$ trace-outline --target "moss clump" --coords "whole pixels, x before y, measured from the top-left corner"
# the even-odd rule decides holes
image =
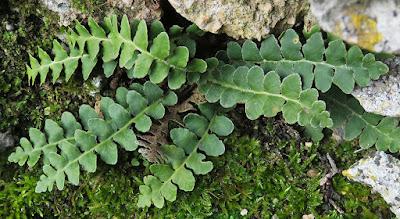
[[[148,174],[148,163],[141,161],[142,165],[134,168],[130,162],[132,156],[125,153],[119,155],[121,159],[115,168],[101,164],[96,174],[83,174],[80,187],[69,186],[63,191],[55,191],[38,195],[33,192],[39,172],[19,169],[16,173],[0,172],[0,177],[5,180],[0,182],[0,217],[15,216],[28,216],[93,217],[109,218],[113,217],[152,218],[202,218],[206,217],[221,218],[240,218],[242,210],[246,209],[248,218],[269,218],[275,215],[281,218],[300,218],[305,214],[312,214],[318,218],[388,218],[391,214],[388,207],[378,195],[371,194],[369,188],[359,184],[353,184],[340,175],[334,176],[331,189],[322,189],[319,184],[321,179],[331,169],[324,155],[329,152],[340,168],[346,168],[362,155],[353,153],[355,148],[350,143],[338,146],[331,142],[322,145],[301,143],[295,138],[286,135],[285,128],[280,126],[279,120],[275,121],[271,119],[257,124],[253,122],[248,126],[259,127],[252,131],[256,137],[234,135],[226,140],[227,151],[221,158],[213,160],[215,168],[212,173],[199,179],[194,191],[189,193],[180,192],[176,202],[167,204],[163,209],[152,208],[139,210],[136,206],[138,195],[138,187],[144,174]],[[345,213],[341,214],[327,202],[326,197],[332,199]],[[13,168],[2,163],[0,170]],[[20,211],[12,209],[25,209]]]
[[[72,7],[76,9],[82,13],[83,14],[93,16],[98,15],[100,16],[99,12],[100,13],[102,13],[104,10],[104,5],[107,4],[105,0],[88,0],[84,1],[78,0],[72,0]]]
[[[28,54],[35,54],[38,46],[45,48],[51,48],[52,42],[56,35],[64,31],[58,27],[58,16],[41,7],[36,1],[30,0],[25,1],[13,1],[2,3],[2,9],[6,12],[0,14],[0,131],[11,129],[14,134],[19,135],[25,134],[26,128],[30,126],[39,127],[42,125],[44,114],[48,117],[55,118],[59,117],[60,113],[65,110],[75,110],[78,104],[84,102],[88,102],[93,100],[88,94],[93,88],[88,82],[82,90],[82,82],[72,81],[67,84],[51,86],[49,85],[44,88],[37,86],[29,86],[25,71],[26,71],[25,63],[28,61]]]

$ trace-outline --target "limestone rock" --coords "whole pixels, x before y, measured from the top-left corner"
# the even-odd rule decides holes
[[[345,1],[341,0],[310,0],[310,7],[312,12],[316,17],[320,25],[325,31],[330,32],[340,37],[349,43],[353,43],[371,51],[395,53],[400,54],[400,25],[400,0],[349,0]]]
[[[362,183],[372,187],[372,192],[378,192],[389,205],[391,205],[391,211],[395,214],[397,218],[400,218],[400,173],[400,161],[392,156],[387,154],[383,152],[376,152],[375,154],[368,158],[359,161],[347,170],[343,171],[343,175],[354,181]]]
[[[361,88],[357,88],[353,91],[352,95],[359,100],[360,103],[367,112],[371,112],[377,114],[393,117],[400,117],[400,57],[396,57],[384,61],[389,67],[390,71],[388,75],[382,77],[378,80],[372,82],[369,86]]]
[[[264,37],[273,30],[281,31],[295,25],[297,15],[307,12],[308,4],[306,0],[217,0],[168,0],[179,14],[193,22],[202,29],[214,33],[224,33],[236,39],[243,38],[249,39],[254,38],[259,40]]]

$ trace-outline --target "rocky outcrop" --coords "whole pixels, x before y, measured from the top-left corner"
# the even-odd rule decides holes
[[[357,44],[366,49],[377,52],[400,53],[400,24],[400,0],[350,0],[345,1],[341,0],[310,0],[310,7],[313,14],[317,19],[320,26],[326,31],[335,34],[349,43]]]
[[[208,0],[206,1],[202,0],[198,1],[192,0],[168,0],[176,10],[180,14],[197,25],[202,29],[214,33],[224,33],[236,39],[243,38],[249,39],[254,38],[259,40],[264,37],[273,30],[281,31],[293,26],[296,21],[296,17],[308,10],[308,4],[306,0],[293,0],[289,1],[285,0]]]
[[[400,218],[400,161],[392,156],[387,154],[383,152],[376,152],[375,154],[368,158],[359,161],[347,170],[343,171],[343,175],[347,177],[351,180],[359,182],[367,185],[372,187],[372,191],[380,193],[383,198],[391,207],[391,211],[395,214],[397,218]]]

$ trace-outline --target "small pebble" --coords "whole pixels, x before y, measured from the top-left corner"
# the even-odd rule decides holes
[[[314,169],[311,169],[307,171],[307,176],[312,178],[313,177],[317,176],[318,175],[318,171]]]
[[[5,27],[7,31],[13,31],[14,29],[14,27],[11,23],[7,22]]]

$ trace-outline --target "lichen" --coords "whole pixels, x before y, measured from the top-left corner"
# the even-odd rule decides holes
[[[351,14],[350,16],[352,25],[354,26],[355,33],[357,36],[357,44],[366,49],[373,51],[376,44],[377,44],[383,40],[383,38],[382,34],[378,31],[377,26],[376,20],[364,14]]]

